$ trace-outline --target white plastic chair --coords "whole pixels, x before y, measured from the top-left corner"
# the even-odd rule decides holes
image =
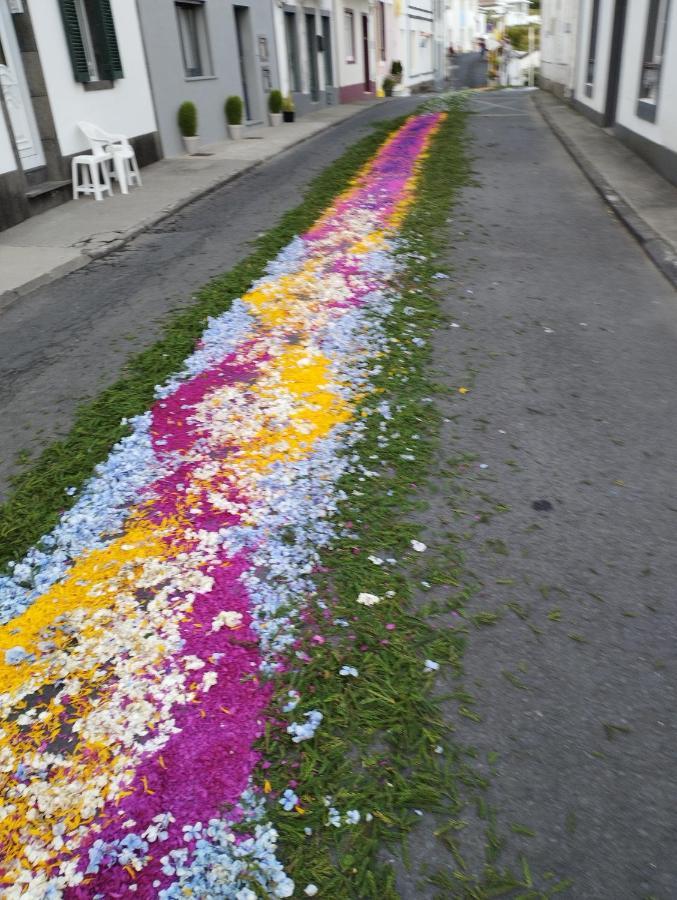
[[[142,183],[134,150],[126,136],[119,134],[112,134],[91,123],[79,121],[78,126],[88,140],[93,154],[107,153],[111,155],[111,162],[109,166],[109,176],[117,180],[122,194],[128,194],[128,185],[135,184],[142,187]]]

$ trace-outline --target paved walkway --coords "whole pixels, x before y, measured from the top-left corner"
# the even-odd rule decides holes
[[[609,132],[595,125],[582,115],[543,90],[534,95],[537,106],[550,126],[609,205],[640,242],[653,260],[677,286],[677,189]]]
[[[293,124],[274,128],[261,126],[247,129],[242,141],[226,141],[203,146],[200,151],[210,155],[164,159],[142,170],[143,189],[131,189],[128,196],[118,194],[99,203],[87,197],[67,203],[25,221],[0,233],[0,307],[39,285],[87,264],[91,259],[105,254],[192,201],[276,155],[349,118],[377,102],[373,100],[324,108],[300,118]]]

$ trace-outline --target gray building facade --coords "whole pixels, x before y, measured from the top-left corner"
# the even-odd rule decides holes
[[[184,153],[176,112],[183,101],[190,100],[197,105],[199,137],[204,144],[227,139],[224,105],[227,96],[237,94],[244,100],[246,124],[266,122],[268,93],[279,86],[271,0],[243,0],[237,3],[230,0],[137,0],[139,14],[160,136],[165,157]]]

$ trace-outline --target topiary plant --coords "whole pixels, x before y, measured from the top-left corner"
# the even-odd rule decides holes
[[[268,106],[270,113],[275,114],[281,113],[282,109],[283,98],[281,92],[276,89],[270,92],[268,103]]]
[[[192,137],[197,136],[198,117],[196,105],[191,101],[184,101],[179,108],[177,118],[179,127],[181,134],[185,137]]]
[[[225,103],[225,113],[228,125],[239,125],[242,123],[243,109],[243,100],[238,96],[234,95],[228,97]]]
[[[385,77],[383,81],[382,86],[385,96],[388,97],[392,96],[393,88],[396,82],[390,77]]]
[[[293,112],[295,109],[294,101],[291,95],[287,95],[283,100],[282,109],[283,112]]]
[[[391,74],[397,79],[402,76],[403,68],[401,61],[397,60],[393,60],[391,67]]]

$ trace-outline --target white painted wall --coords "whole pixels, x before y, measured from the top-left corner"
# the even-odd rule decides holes
[[[338,58],[335,62],[335,70],[339,78],[339,84],[342,88],[351,87],[356,88],[356,100],[359,87],[364,82],[364,64],[362,15],[368,15],[369,68],[371,80],[375,81],[376,74],[374,55],[373,16],[370,10],[368,0],[340,0],[335,5],[335,26],[337,52]],[[354,62],[349,62],[347,58],[347,45],[344,15],[345,9],[352,10],[353,14],[354,48],[355,46]]]
[[[27,0],[31,15],[61,153],[67,155],[87,150],[87,143],[75,124],[80,120],[90,121],[109,131],[122,133],[130,137],[157,131],[135,0],[115,0],[111,2],[124,77],[115,81],[112,90],[87,91],[74,78],[59,6],[57,0]]]
[[[569,95],[575,86],[579,0],[542,0],[541,55],[541,73],[543,77],[562,86]]]
[[[336,27],[331,0],[318,0],[314,3],[300,0],[285,0],[285,8],[296,10],[296,32],[302,93],[310,93],[311,78],[306,29],[306,13],[315,12],[315,35],[322,35],[322,14],[329,15],[332,35],[332,43],[331,50],[333,70],[333,81],[337,84],[336,53]],[[278,50],[280,89],[285,97],[290,93],[290,84],[288,64],[288,52],[284,20],[284,9],[275,4],[273,14],[276,45]],[[318,54],[318,82],[320,91],[324,91],[327,85],[322,54]]]
[[[605,107],[613,22],[614,4],[613,0],[600,0],[600,7],[597,34],[597,48],[595,56],[595,66],[591,98],[586,95],[587,69],[593,0],[581,0],[581,9],[579,47],[576,66],[575,93],[577,100],[602,114]]]
[[[445,11],[445,31],[446,47],[452,45],[456,53],[470,52],[477,49],[476,40],[481,30],[480,17],[478,11],[478,0],[450,0]]]
[[[641,68],[649,4],[649,0],[634,0],[628,4],[617,113],[618,123],[649,140],[677,153],[677,8],[673,3],[668,18],[668,27],[662,67],[655,123],[648,122],[638,117],[636,112],[639,92]]]
[[[403,85],[411,86],[434,79],[434,43],[435,30],[432,0],[409,0],[400,18],[400,31],[402,43]]]
[[[16,170],[16,164],[12,144],[3,113],[0,109],[0,174],[11,172]]]

